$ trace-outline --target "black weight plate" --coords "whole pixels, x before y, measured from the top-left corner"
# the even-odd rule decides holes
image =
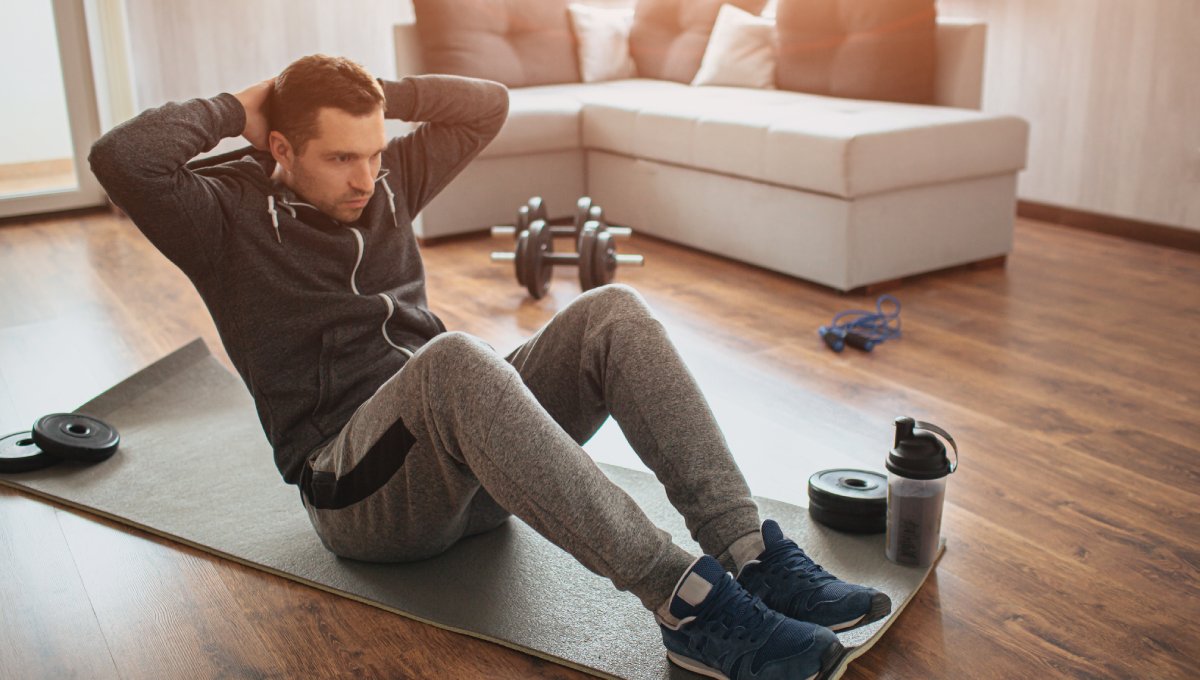
[[[836,529],[858,533],[875,533],[884,531],[886,526],[887,476],[874,471],[851,469],[833,469],[818,472],[812,475],[808,481],[809,511],[814,520]]]
[[[616,251],[615,243],[610,233],[605,230],[597,233],[595,249],[592,254],[592,283],[597,287],[611,283],[615,277],[616,265],[615,255]]]
[[[546,256],[553,252],[553,236],[545,220],[537,220],[532,223],[528,232],[528,241],[524,255],[526,266],[525,274],[526,278],[525,284],[532,297],[540,300],[548,290],[553,267],[553,263]]]
[[[529,218],[530,224],[537,220],[549,221],[546,204],[540,196],[535,196],[530,198],[527,204],[529,211]]]
[[[577,202],[576,209],[573,222],[573,226],[576,234],[581,234],[584,225],[589,218],[588,216],[592,206],[592,199],[587,196],[583,196]]]
[[[603,220],[603,208],[598,205],[591,205],[587,213],[584,224],[586,225],[589,222],[595,222],[594,228],[597,233],[605,231],[607,227]],[[577,236],[576,252],[582,251],[582,229]]]
[[[514,227],[514,237],[519,237],[520,233],[528,229],[531,220],[530,215],[530,211],[528,206],[519,206],[517,217]]]
[[[51,466],[62,460],[42,451],[33,440],[29,431],[12,434],[0,439],[0,473],[16,473],[33,471]]]
[[[861,515],[840,513],[830,510],[810,501],[809,510],[810,517],[818,523],[833,529],[847,533],[866,534],[884,533],[886,529],[886,512],[881,515]]]
[[[525,256],[528,246],[529,237],[527,229],[518,233],[514,262],[515,274],[519,285],[525,286]]]
[[[597,286],[593,283],[592,268],[593,252],[596,245],[596,240],[595,236],[597,232],[594,224],[586,223],[580,234],[578,250],[578,273],[581,291],[587,291]]]
[[[831,469],[814,473],[809,480],[809,495],[823,501],[827,504],[843,501],[851,505],[886,505],[887,493],[887,478],[885,474],[869,470],[851,469]]]
[[[80,414],[51,414],[38,419],[35,423],[32,432],[32,438],[43,451],[60,458],[84,462],[99,462],[105,460],[115,453],[119,444],[120,438],[115,428],[99,419]]]

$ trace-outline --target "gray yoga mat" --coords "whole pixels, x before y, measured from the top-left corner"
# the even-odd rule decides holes
[[[296,489],[281,482],[249,394],[237,376],[223,368],[199,338],[118,384],[77,410],[113,423],[123,435],[119,451],[105,463],[89,467],[65,464],[35,472],[0,477],[1,482],[299,582],[441,627],[491,641],[600,676],[650,680],[697,677],[667,662],[656,623],[632,595],[618,591],[515,518],[497,530],[464,540],[441,556],[419,563],[380,565],[340,559],[325,550],[309,524]],[[848,536],[811,523],[804,508],[759,497],[762,516],[776,518],[788,534],[829,570],[850,581],[872,584],[892,597],[894,611],[888,618],[840,636],[850,651],[833,677],[839,677],[847,665],[881,636],[927,577],[929,570],[896,566],[884,559],[883,536]],[[635,498],[651,518],[690,551],[699,550],[652,474],[601,464],[605,473]]]

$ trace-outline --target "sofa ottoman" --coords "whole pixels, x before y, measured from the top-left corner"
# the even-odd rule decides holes
[[[517,206],[535,194],[545,198],[552,214],[567,214],[580,194],[592,195],[612,221],[645,233],[846,291],[923,272],[1002,257],[1011,250],[1017,172],[1024,167],[1028,125],[1019,118],[977,112],[981,87],[984,25],[941,19],[938,30],[937,106],[848,99],[778,90],[694,86],[663,80],[637,79],[513,88],[509,120],[496,139],[419,217],[413,228],[425,240],[511,222]],[[422,73],[414,23],[395,27],[398,75]]]

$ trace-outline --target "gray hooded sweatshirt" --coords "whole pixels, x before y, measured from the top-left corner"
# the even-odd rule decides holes
[[[412,133],[389,140],[375,191],[358,222],[345,224],[330,218],[270,178],[276,164],[270,154],[250,148],[190,163],[190,159],[215,147],[221,139],[242,134],[246,113],[236,97],[226,94],[153,108],[109,131],[93,146],[89,159],[93,171],[115,204],[127,213],[144,235],[191,280],[212,315],[225,349],[253,397],[278,468],[287,482],[296,485],[309,452],[339,432],[352,413],[421,346],[447,328],[427,307],[423,266],[411,225],[413,217],[473,159],[499,131],[509,111],[507,89],[496,83],[452,76],[419,76],[381,82],[386,98],[385,117],[422,122]]]

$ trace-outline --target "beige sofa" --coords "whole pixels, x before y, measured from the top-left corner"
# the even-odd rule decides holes
[[[692,86],[650,78],[512,89],[510,117],[498,137],[419,217],[414,228],[422,240],[478,230],[514,219],[516,207],[535,194],[544,197],[552,215],[566,215],[579,196],[589,194],[603,207],[610,222],[633,226],[634,230],[843,290],[1006,255],[1012,246],[1016,174],[1025,165],[1028,127],[1021,118],[980,113],[985,27],[979,23],[939,19],[938,30],[937,106],[845,99],[776,90]],[[415,24],[394,27],[398,76],[423,72]]]

